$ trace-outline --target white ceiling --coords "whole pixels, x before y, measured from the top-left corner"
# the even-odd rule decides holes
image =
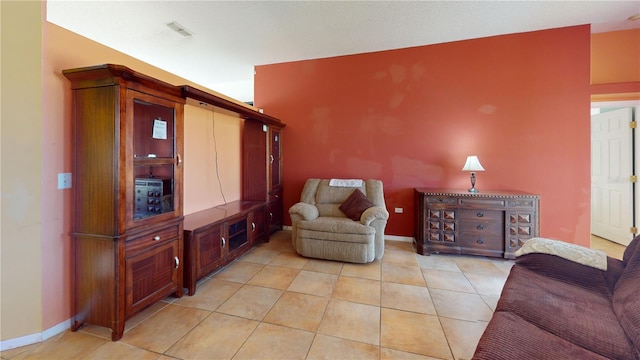
[[[498,35],[577,25],[591,24],[592,33],[640,28],[640,20],[630,21],[629,17],[640,13],[640,1],[384,1],[165,1],[137,1],[47,0],[47,20],[55,24],[167,71],[241,101],[253,101],[254,66],[275,63],[336,56],[417,46]],[[176,21],[194,35],[186,37],[169,28],[167,24]]]

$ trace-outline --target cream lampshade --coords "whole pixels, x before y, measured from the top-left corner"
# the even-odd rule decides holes
[[[474,156],[468,156],[466,160],[465,164],[462,169],[462,171],[471,171],[471,181],[472,187],[467,190],[474,193],[479,192],[475,187],[476,178],[475,173],[477,171],[485,171],[479,160],[477,156],[473,155]]]

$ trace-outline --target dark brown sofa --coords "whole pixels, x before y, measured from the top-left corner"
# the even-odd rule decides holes
[[[493,316],[479,342],[473,359],[640,359],[640,245],[640,235],[627,247],[622,261],[608,257],[606,271],[567,260],[555,255],[532,253],[518,257],[507,279]]]

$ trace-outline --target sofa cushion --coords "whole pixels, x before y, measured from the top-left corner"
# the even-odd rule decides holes
[[[521,318],[513,313],[496,311],[493,316],[477,346],[473,359],[480,360],[503,360],[552,359],[606,359],[606,358],[574,344],[560,337],[547,332]]]
[[[617,317],[612,308],[610,298],[596,291],[592,291],[580,286],[575,286],[526,269],[516,264],[512,269],[503,289],[502,294],[497,304],[496,311],[511,312],[544,331],[608,358],[617,359],[634,359],[634,352]]]
[[[611,298],[616,281],[622,273],[623,268],[622,261],[608,257],[607,271],[600,270],[595,268],[577,263],[554,255],[535,253],[519,256],[516,260],[516,264],[520,267],[534,272],[563,282],[569,284],[582,287],[589,290],[598,292],[607,297]]]
[[[613,308],[624,330],[634,345],[636,353],[640,358],[640,247],[637,246],[637,237],[629,246],[633,245],[633,252],[625,252],[624,257],[627,264],[615,287],[613,295]]]
[[[375,205],[359,190],[355,188],[349,196],[339,207],[340,210],[351,219],[355,221],[359,221],[361,216],[364,211]]]

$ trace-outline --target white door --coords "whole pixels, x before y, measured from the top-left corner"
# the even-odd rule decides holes
[[[629,232],[633,224],[633,211],[632,184],[630,180],[632,173],[632,130],[629,125],[632,119],[632,108],[625,108],[592,115],[591,120],[592,173],[591,233],[598,236],[627,246],[634,235]]]

